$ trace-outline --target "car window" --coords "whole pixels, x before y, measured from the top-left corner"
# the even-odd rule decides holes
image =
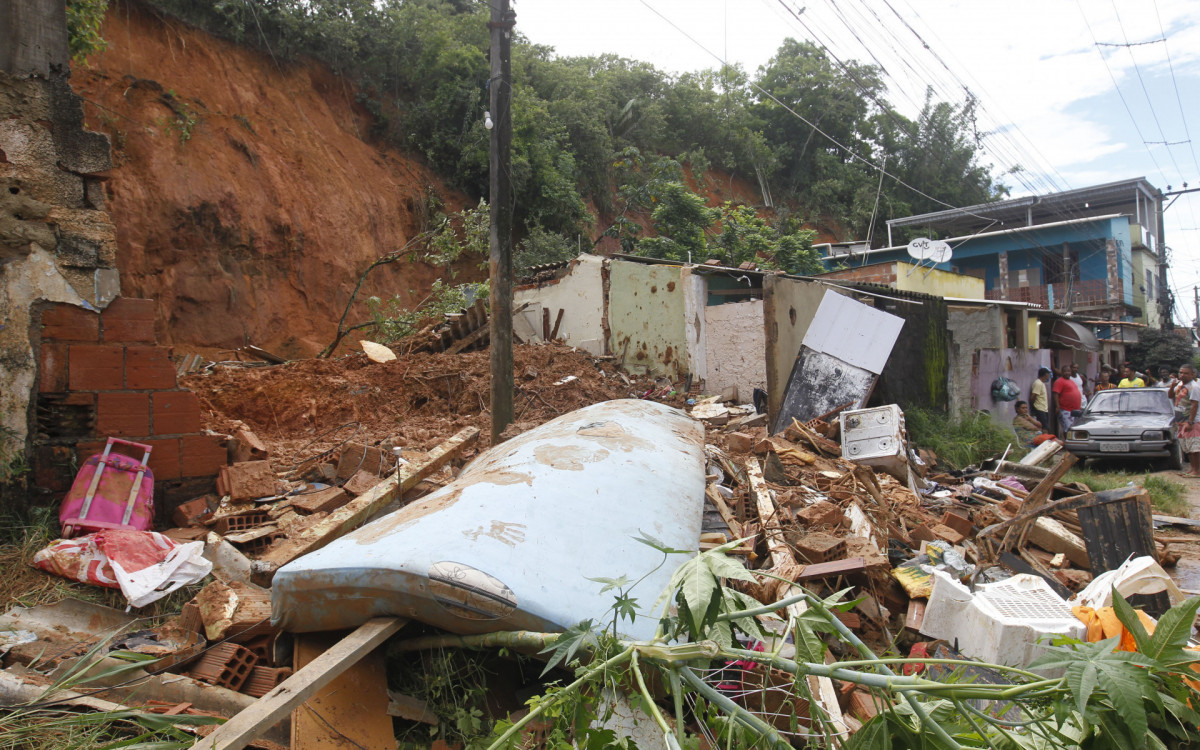
[[[1115,389],[1096,393],[1087,410],[1088,414],[1152,413],[1161,414],[1169,414],[1173,411],[1165,390]]]

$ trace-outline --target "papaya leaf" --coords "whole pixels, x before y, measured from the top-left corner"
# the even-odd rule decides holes
[[[1200,604],[1200,597],[1192,597],[1167,611],[1159,620],[1153,635],[1149,637],[1147,645],[1137,644],[1144,654],[1154,660],[1158,660],[1166,656],[1182,650],[1189,640]]]
[[[1088,662],[1077,662],[1069,667],[1064,676],[1068,686],[1075,700],[1076,707],[1081,714],[1086,712],[1088,702],[1099,681],[1098,669],[1094,663]]]
[[[1144,747],[1148,726],[1147,714],[1143,701],[1143,695],[1157,690],[1144,670],[1132,664],[1105,660],[1097,660],[1098,681],[1116,710],[1118,716],[1128,730],[1130,740],[1138,747]]]
[[[1150,637],[1133,607],[1128,602],[1117,590],[1115,585],[1112,589],[1112,599],[1115,612],[1120,622],[1133,636],[1139,651],[1147,653],[1150,641]]]

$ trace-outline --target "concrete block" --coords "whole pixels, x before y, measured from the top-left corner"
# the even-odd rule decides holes
[[[227,462],[228,452],[222,437],[213,435],[184,435],[180,440],[180,471],[182,477],[214,477]]]
[[[99,434],[106,437],[138,437],[150,435],[150,398],[146,393],[105,392],[98,394],[96,429]]]
[[[733,452],[742,453],[747,453],[751,451],[754,445],[754,439],[751,435],[740,432],[733,432],[725,436],[725,441],[727,449]]]
[[[54,303],[46,307],[42,314],[41,327],[41,337],[43,341],[76,342],[100,342],[99,314],[67,303]]]
[[[276,493],[276,477],[268,461],[252,461],[221,467],[220,472],[226,493],[234,501],[255,499],[272,495]]]
[[[155,343],[155,328],[156,304],[153,300],[128,298],[121,297],[113,300],[100,316],[102,340],[107,343]]]
[[[189,390],[155,392],[152,397],[152,434],[169,435],[201,432],[201,420],[199,400],[195,394]]]
[[[164,347],[146,346],[130,346],[126,348],[125,363],[125,387],[132,390],[169,390],[177,387],[175,368],[170,358],[170,350]]]

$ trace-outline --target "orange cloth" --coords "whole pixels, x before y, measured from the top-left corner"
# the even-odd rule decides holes
[[[1119,636],[1120,641],[1117,649],[1129,652],[1137,652],[1137,646],[1133,636],[1119,620],[1113,607],[1105,607],[1097,610],[1086,606],[1072,607],[1073,614],[1087,627],[1086,641],[1095,642]],[[1141,610],[1135,610],[1146,632],[1152,635],[1155,629],[1156,621]]]

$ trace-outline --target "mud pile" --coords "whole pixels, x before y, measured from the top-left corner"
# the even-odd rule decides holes
[[[306,458],[350,439],[375,444],[388,440],[390,444],[421,451],[430,449],[465,426],[481,428],[480,449],[490,444],[490,363],[488,351],[458,354],[413,353],[380,365],[359,353],[335,359],[308,359],[270,367],[215,367],[210,373],[189,375],[181,383],[195,392],[201,401],[205,429],[227,434],[235,430],[235,421],[243,422],[262,439],[280,466]],[[678,406],[683,404],[683,394],[671,395],[670,385],[619,375],[613,363],[561,344],[515,346],[515,425],[522,430],[587,405],[604,400],[647,396]]]

